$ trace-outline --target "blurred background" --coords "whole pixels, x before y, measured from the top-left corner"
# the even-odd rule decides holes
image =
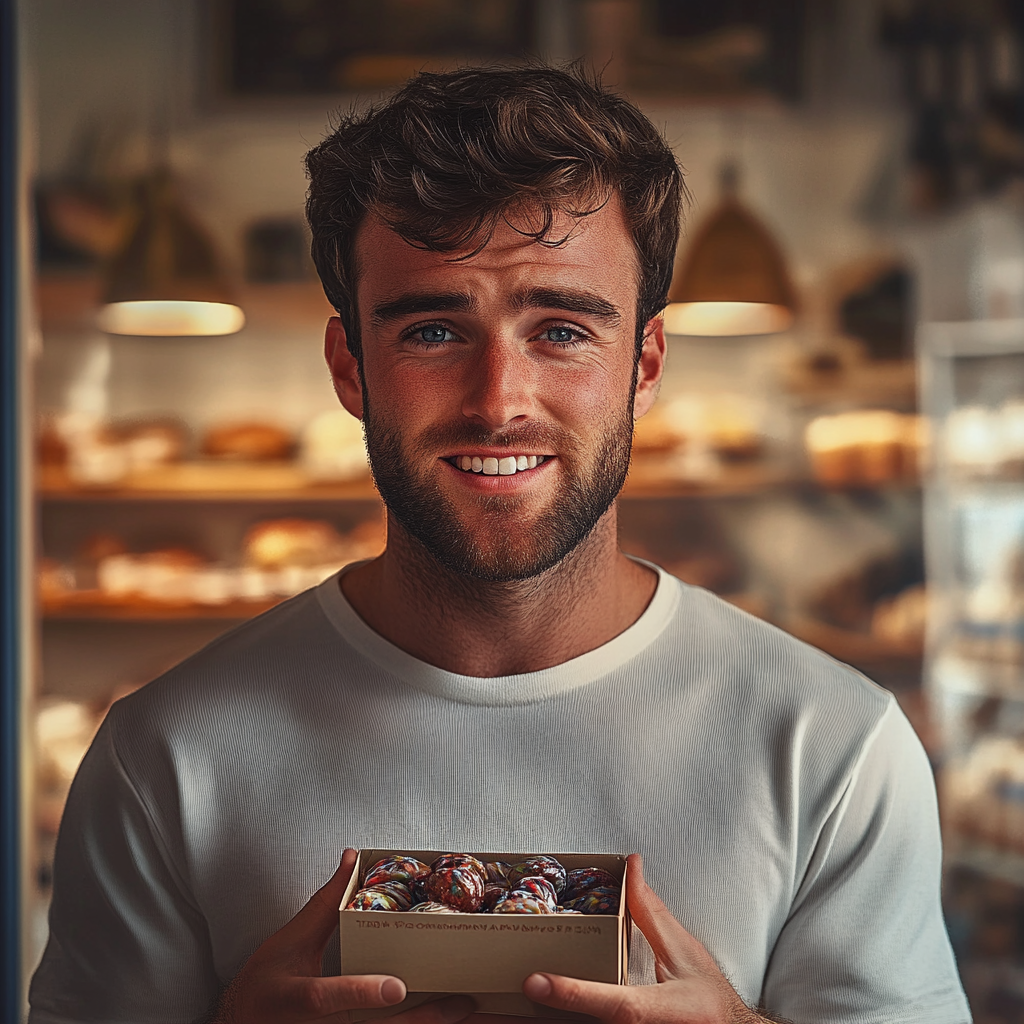
[[[639,424],[621,512],[623,545],[814,644],[896,692],[938,771],[946,848],[945,907],[960,968],[978,1024],[1024,1020],[1024,6],[1013,0],[35,0],[20,3],[23,160],[32,236],[22,269],[32,293],[21,337],[28,399],[22,426],[36,456],[25,496],[34,510],[34,578],[23,698],[26,748],[33,752],[24,967],[32,970],[43,945],[52,847],[71,776],[108,704],[251,615],[382,549],[384,525],[355,422],[339,411],[320,352],[328,308],[308,257],[302,154],[321,138],[333,112],[372,103],[415,72],[485,62],[584,60],[646,111],[676,150],[693,196],[670,298],[668,376],[655,410]]]

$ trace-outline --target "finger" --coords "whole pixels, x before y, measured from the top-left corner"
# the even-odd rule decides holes
[[[621,1020],[639,1019],[636,1013],[636,1007],[627,1005],[628,1000],[636,1001],[641,998],[640,989],[624,986],[588,981],[549,974],[535,973],[524,979],[523,993],[533,1001],[554,1008],[592,1015],[606,1022]]]
[[[402,1001],[407,993],[404,983],[395,977],[384,975],[352,975],[333,977],[292,977],[276,991],[277,1009],[285,1009],[302,1020],[313,1020],[344,1013],[349,1010],[393,1006]]]
[[[287,945],[299,955],[308,956],[319,956],[339,922],[339,907],[356,860],[357,850],[345,849],[339,867],[328,881],[316,891],[294,917],[275,934],[275,939]]]
[[[631,917],[651,946],[659,968],[658,981],[681,977],[713,967],[717,970],[717,966],[703,945],[684,928],[644,879],[641,856],[635,853],[627,857],[627,904]]]
[[[404,984],[395,978],[386,976],[352,976],[345,978],[303,979],[282,994],[279,1006],[296,1020],[345,1023],[351,1021],[351,1011],[392,1006],[402,1001],[407,994]],[[471,1015],[477,1007],[471,997],[459,995],[434,999],[388,1017],[389,1024],[455,1024]]]

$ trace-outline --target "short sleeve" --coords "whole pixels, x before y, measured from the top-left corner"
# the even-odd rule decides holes
[[[789,917],[775,945],[766,974],[762,998],[765,1006],[799,1024],[964,1024],[971,1020],[944,924],[940,902],[941,846],[934,782],[924,750],[894,700],[866,745],[821,833]]]
[[[172,1024],[195,1021],[208,1014],[221,988],[212,970],[206,922],[190,898],[182,868],[169,853],[168,846],[119,760],[109,716],[84,759],[70,793],[57,843],[49,940],[30,989],[30,1024],[64,1024],[68,1022],[103,1022],[107,1024]]]

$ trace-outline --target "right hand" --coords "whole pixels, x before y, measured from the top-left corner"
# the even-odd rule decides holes
[[[338,922],[338,909],[356,860],[356,850],[346,849],[336,873],[287,924],[272,935],[255,951],[223,993],[211,1024],[294,1024],[317,1021],[332,1024],[350,1024],[349,1010],[393,1006],[406,998],[406,985],[398,978],[386,975],[321,976],[322,953]],[[474,1002],[464,995],[433,1000],[389,1018],[397,1024],[454,1024],[474,1011]]]

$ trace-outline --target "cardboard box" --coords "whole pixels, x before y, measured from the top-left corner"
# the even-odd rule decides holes
[[[505,914],[478,913],[440,914],[344,910],[355,891],[360,888],[367,869],[382,858],[398,854],[411,856],[430,864],[444,851],[391,850],[361,850],[340,908],[341,974],[391,974],[405,981],[409,994],[403,1003],[378,1011],[352,1011],[353,1021],[391,1015],[441,994],[465,993],[474,996],[481,1011],[521,1015],[580,1017],[576,1014],[562,1014],[528,1000],[522,993],[522,983],[532,972],[541,971],[614,984],[627,984],[629,920],[624,897],[617,915]],[[551,854],[569,870],[592,865],[606,869],[625,885],[626,859],[618,854]],[[534,855],[469,851],[465,851],[484,861],[502,860],[514,864]]]

